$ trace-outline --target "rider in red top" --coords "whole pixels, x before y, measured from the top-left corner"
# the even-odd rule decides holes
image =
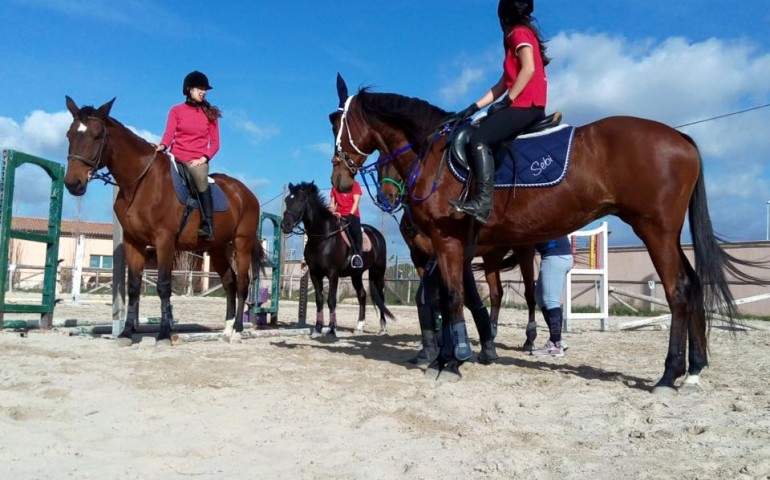
[[[475,217],[478,222],[486,224],[492,211],[494,163],[491,147],[518,134],[527,127],[545,116],[547,80],[544,68],[550,61],[545,53],[546,49],[531,15],[534,7],[534,0],[500,0],[498,7],[498,16],[503,33],[505,52],[502,77],[478,100],[456,115],[461,119],[468,118],[482,108],[493,103],[499,97],[504,97],[489,108],[488,115],[470,137],[470,166],[476,179],[477,185],[475,196],[466,202],[450,201],[455,210]]]
[[[184,78],[182,90],[187,99],[184,103],[172,107],[169,113],[166,128],[161,142],[155,149],[162,151],[169,147],[178,161],[187,164],[197,190],[202,212],[202,219],[198,234],[209,241],[214,240],[213,217],[213,201],[208,182],[209,162],[219,150],[220,142],[218,120],[221,116],[220,110],[205,99],[208,90],[212,89],[206,76],[201,72],[193,71]]]
[[[353,254],[350,261],[352,268],[363,268],[363,261],[361,257],[363,241],[360,220],[360,202],[362,194],[362,190],[359,183],[354,180],[351,191],[343,194],[332,185],[331,196],[329,207],[330,211],[339,217],[344,217],[347,222],[347,229],[352,241]]]

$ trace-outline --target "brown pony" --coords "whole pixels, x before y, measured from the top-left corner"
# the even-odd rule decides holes
[[[735,266],[744,263],[726,254],[715,238],[708,210],[700,152],[689,136],[658,122],[626,116],[609,117],[575,129],[570,168],[562,183],[550,188],[495,190],[494,207],[488,226],[479,230],[471,219],[454,215],[448,201],[460,197],[463,187],[443,164],[444,137],[431,142],[433,131],[449,113],[422,100],[394,94],[373,93],[363,89],[350,98],[343,80],[338,77],[339,110],[331,117],[337,145],[333,158],[332,185],[343,191],[351,189],[352,178],[363,165],[368,155],[376,151],[394,165],[402,178],[411,178],[408,200],[416,227],[428,235],[437,255],[442,279],[448,291],[444,320],[457,338],[463,318],[463,256],[467,245],[525,245],[563,236],[605,215],[616,215],[630,225],[646,246],[663,285],[672,314],[670,338],[663,376],[654,387],[656,392],[676,391],[675,380],[688,373],[685,384],[697,387],[701,370],[707,366],[707,329],[713,311],[720,311],[732,320],[737,312],[724,270],[755,283]],[[441,360],[435,366],[440,375],[459,376],[459,367],[467,355],[462,338],[455,340],[455,351],[442,351]],[[695,269],[684,254],[679,239],[688,210],[695,257]]]
[[[120,189],[113,207],[124,233],[124,248],[128,269],[128,299],[126,324],[117,341],[119,345],[131,345],[133,333],[138,325],[140,290],[148,245],[155,248],[158,262],[158,294],[161,300],[161,325],[157,340],[166,344],[170,341],[173,324],[172,308],[170,303],[172,270],[176,250],[207,251],[210,255],[212,268],[220,275],[227,297],[226,326],[240,333],[243,329],[242,315],[249,285],[249,268],[256,275],[265,261],[262,247],[256,236],[260,215],[260,205],[253,193],[238,180],[220,174],[212,176],[226,194],[229,205],[227,211],[214,214],[215,240],[208,242],[198,237],[199,212],[195,211],[184,229],[178,232],[185,207],[176,197],[172,184],[170,159],[109,115],[114,99],[96,109],[90,106],[79,108],[68,95],[65,103],[74,119],[66,135],[69,141],[68,161],[64,182],[71,195],[80,196],[85,194],[89,180],[102,168],[106,168]],[[230,263],[234,246],[235,271]],[[236,292],[238,296],[237,310],[235,305]]]

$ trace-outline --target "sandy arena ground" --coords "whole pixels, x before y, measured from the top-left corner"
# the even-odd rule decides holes
[[[369,308],[366,334],[352,336],[356,307],[345,305],[340,310],[341,335],[337,342],[300,337],[248,339],[237,345],[216,341],[157,348],[149,337],[129,348],[118,349],[111,340],[32,331],[25,339],[17,333],[0,333],[0,479],[174,479],[178,478],[393,479],[527,478],[534,479],[649,479],[770,478],[770,331],[732,334],[721,328],[711,329],[710,367],[701,378],[701,392],[659,398],[648,391],[662,373],[669,331],[598,332],[598,322],[586,321],[567,337],[570,346],[565,359],[535,359],[519,349],[524,337],[525,312],[504,310],[497,343],[501,360],[490,366],[467,362],[461,383],[448,384],[426,379],[420,370],[402,363],[417,351],[419,335],[414,308],[393,308],[399,321],[390,323],[388,336],[378,336],[373,309]],[[174,298],[175,315],[182,321],[217,321],[224,314],[224,300]],[[55,318],[110,318],[109,297],[97,297],[88,305],[59,305]],[[296,322],[297,303],[282,303],[281,322]],[[158,316],[158,300],[143,299],[141,315]],[[612,318],[613,326],[629,319]]]

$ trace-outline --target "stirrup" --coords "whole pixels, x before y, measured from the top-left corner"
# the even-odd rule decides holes
[[[357,269],[363,268],[363,262],[362,258],[359,254],[355,254],[351,256],[351,267]]]

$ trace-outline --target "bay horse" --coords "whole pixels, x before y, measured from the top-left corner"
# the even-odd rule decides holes
[[[513,254],[506,256],[512,249],[505,246],[478,245],[472,255],[482,258],[482,265],[473,265],[473,270],[483,270],[488,287],[490,306],[489,316],[492,326],[493,336],[496,336],[500,309],[503,297],[503,289],[500,272],[511,270],[519,266],[524,285],[524,295],[528,310],[528,321],[525,332],[526,338],[522,348],[526,351],[531,351],[534,347],[537,336],[534,263],[535,249],[533,245],[520,246],[513,248]],[[424,278],[425,266],[434,254],[430,238],[415,227],[411,217],[409,206],[404,205],[406,191],[404,180],[395,169],[392,163],[388,162],[378,168],[377,175],[378,194],[374,198],[376,204],[385,210],[396,211],[402,207],[404,211],[399,224],[401,234],[410,252],[410,256],[420,278]],[[472,305],[481,303],[475,282],[469,282],[466,271],[464,291],[465,306],[473,313]],[[474,320],[480,333],[483,329],[475,315]],[[469,298],[468,287],[473,289]],[[482,340],[482,350],[485,342]]]
[[[378,230],[369,225],[362,224],[362,229],[373,245],[371,250],[362,252],[363,268],[354,269],[349,265],[349,249],[342,236],[344,228],[339,219],[330,211],[317,186],[312,182],[303,182],[296,185],[289,183],[289,194],[285,200],[285,209],[281,227],[284,234],[294,233],[302,222],[307,240],[304,250],[304,257],[315,292],[317,314],[313,336],[321,335],[324,322],[323,307],[323,279],[328,277],[329,285],[328,299],[329,317],[329,328],[328,335],[335,336],[337,323],[336,314],[337,290],[340,277],[350,277],[359,303],[359,315],[355,333],[363,333],[365,320],[366,294],[362,278],[364,271],[369,270],[370,295],[380,314],[380,334],[387,334],[386,317],[391,319],[395,318],[385,304],[384,295],[387,254],[385,237]]]
[[[707,364],[707,330],[714,310],[734,321],[737,311],[724,270],[755,284],[757,280],[740,271],[737,265],[749,265],[727,254],[717,242],[709,215],[700,151],[692,138],[662,123],[628,116],[608,117],[575,129],[569,171],[559,184],[549,188],[494,190],[494,208],[488,226],[479,230],[471,219],[455,215],[448,201],[459,198],[465,185],[453,177],[448,168],[443,168],[446,137],[434,140],[434,130],[450,113],[419,99],[388,93],[374,93],[365,88],[351,97],[343,80],[338,76],[339,109],[331,116],[336,145],[332,160],[332,184],[341,191],[350,190],[354,177],[370,154],[377,151],[393,165],[402,178],[410,178],[409,203],[416,226],[429,236],[438,260],[442,280],[448,292],[443,325],[459,338],[464,326],[463,311],[463,260],[467,245],[525,245],[560,237],[606,215],[615,215],[630,225],[646,247],[662,283],[672,315],[669,343],[663,375],[653,388],[654,393],[676,392],[676,380],[688,373],[682,384],[697,389],[700,373]],[[443,352],[435,367],[439,374],[460,375],[459,365],[469,356],[459,339],[453,352]],[[691,266],[680,245],[680,236],[688,209],[696,266]]]
[[[199,213],[197,208],[185,228],[178,233],[185,206],[177,199],[172,183],[170,158],[109,115],[115,98],[96,109],[91,106],[80,107],[67,95],[65,104],[74,118],[67,133],[69,146],[64,184],[73,196],[83,196],[86,192],[89,180],[103,168],[109,172],[120,189],[113,207],[124,233],[123,245],[128,269],[128,299],[126,324],[116,341],[121,346],[132,345],[132,335],[138,326],[140,291],[148,246],[154,247],[157,255],[158,269],[157,291],[161,301],[161,323],[157,340],[158,344],[170,343],[173,326],[173,314],[170,300],[172,267],[177,250],[209,252],[212,267],[219,275],[226,294],[226,334],[231,327],[237,334],[243,330],[243,312],[249,286],[249,268],[256,276],[265,262],[265,254],[257,236],[260,214],[260,204],[252,192],[240,181],[222,174],[211,175],[224,192],[229,206],[225,212],[215,212],[216,233],[214,241],[205,241],[198,236]],[[231,264],[233,250],[235,255],[235,269]]]

